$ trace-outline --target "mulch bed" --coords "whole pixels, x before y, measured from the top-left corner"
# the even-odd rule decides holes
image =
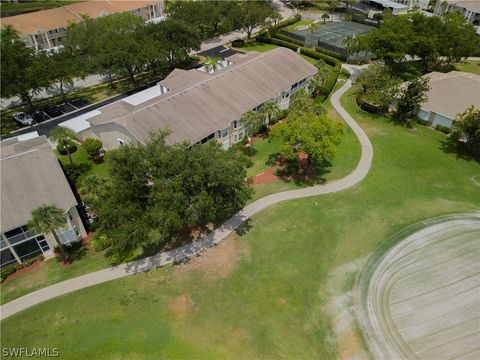
[[[14,273],[10,275],[6,278],[4,282],[10,281],[18,277],[22,276],[22,275],[31,271],[37,268],[42,264],[44,260],[37,260],[37,261],[29,266],[23,268],[18,270]]]

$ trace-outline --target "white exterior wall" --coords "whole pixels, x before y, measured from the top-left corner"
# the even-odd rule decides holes
[[[446,127],[451,128],[453,123],[453,120],[445,116],[439,114],[433,113],[432,126],[434,127],[437,125],[441,125]]]
[[[426,111],[422,110],[418,110],[420,111],[416,114],[423,120],[428,121],[430,120],[431,112]]]

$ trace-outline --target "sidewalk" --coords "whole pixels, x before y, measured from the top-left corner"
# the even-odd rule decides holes
[[[355,170],[344,178],[323,184],[301,189],[282,192],[266,196],[250,204],[233,216],[222,225],[207,236],[202,238],[197,241],[169,251],[128,263],[98,271],[58,283],[33,292],[0,306],[0,320],[40,303],[74,291],[120,278],[181,261],[201,253],[205,250],[217,244],[223,240],[249,218],[255,214],[270,206],[286,200],[315,196],[337,192],[353,186],[360,182],[368,173],[372,163],[373,155],[373,149],[368,136],[340,104],[339,99],[352,85],[351,80],[347,80],[343,86],[332,95],[331,100],[332,104],[339,114],[352,129],[360,142],[362,150],[361,157]]]

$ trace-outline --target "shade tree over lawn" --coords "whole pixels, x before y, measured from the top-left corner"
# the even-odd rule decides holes
[[[322,167],[333,160],[335,153],[336,146],[340,143],[340,136],[342,132],[342,124],[333,121],[325,116],[320,116],[316,115],[311,112],[295,112],[289,116],[289,120],[279,125],[273,129],[271,133],[273,138],[280,138],[282,141],[281,154],[290,160],[295,160],[301,154],[307,155],[307,164],[306,174],[310,174],[314,167]]]
[[[180,232],[215,222],[231,215],[245,204],[252,192],[246,179],[247,157],[234,151],[225,151],[215,142],[191,147],[185,143],[170,146],[166,144],[167,131],[153,135],[146,145],[130,144],[110,152],[106,162],[110,165],[109,194],[100,192],[94,206],[99,216],[99,231],[112,243],[107,255],[114,255],[118,259],[123,259],[139,248],[162,247],[176,238]]]
[[[393,76],[390,70],[385,65],[375,64],[370,66],[360,73],[355,82],[355,86],[362,99],[376,106],[378,106],[379,112],[384,113],[388,110],[388,107],[394,102],[398,89],[398,85],[402,82],[398,77]]]

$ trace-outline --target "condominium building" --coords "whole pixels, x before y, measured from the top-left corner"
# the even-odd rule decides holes
[[[480,24],[480,0],[445,0],[443,1],[439,1],[434,9],[434,13],[438,15],[442,15],[446,13],[457,12],[462,14],[465,18],[467,22],[472,24],[476,26],[478,31]]]
[[[1,19],[2,26],[9,25],[13,26],[18,32],[27,45],[33,47],[37,50],[42,49],[51,49],[61,45],[66,36],[66,28],[71,23],[77,23],[82,21],[82,16],[86,15],[92,18],[96,18],[122,12],[130,12],[141,17],[146,21],[153,21],[162,17],[163,13],[163,1],[153,0],[138,0],[134,1],[130,0],[90,0],[74,3],[56,8],[7,17]]]
[[[0,267],[15,262],[20,263],[32,257],[43,254],[50,255],[57,244],[51,233],[39,234],[32,232],[27,225],[31,217],[32,210],[44,205],[53,205],[65,211],[66,226],[57,230],[60,240],[64,243],[76,242],[86,235],[85,229],[77,209],[77,201],[61,168],[45,136],[41,136],[22,141],[17,138],[13,138],[2,141],[0,158],[1,172],[1,216]]]
[[[429,4],[430,0],[391,0],[393,1],[400,4],[408,6],[408,7],[410,10],[415,9],[427,9]]]
[[[266,102],[273,101],[282,109],[287,108],[292,94],[306,85],[308,79],[316,74],[317,68],[290,49],[279,48],[265,53],[239,53],[227,58],[222,68],[214,72],[206,72],[198,69],[184,70],[176,69],[156,86],[98,110],[102,113],[88,119],[93,135],[99,138],[106,149],[112,149],[129,142],[144,143],[148,140],[151,132],[168,129],[172,132],[166,141],[171,144],[187,140],[192,144],[218,141],[226,148],[243,139],[246,133],[241,121],[242,114],[250,110],[257,110]]]

